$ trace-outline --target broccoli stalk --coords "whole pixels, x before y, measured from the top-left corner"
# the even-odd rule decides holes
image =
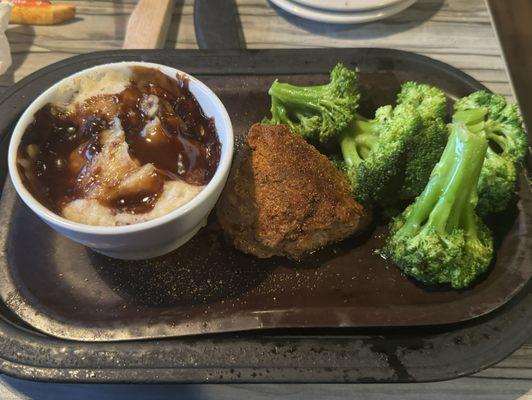
[[[374,150],[379,140],[378,135],[378,129],[379,125],[376,120],[370,120],[358,115],[352,122],[349,129],[343,131],[340,137],[340,144],[342,155],[347,167],[356,167]]]
[[[488,143],[487,155],[481,171],[478,188],[479,200],[477,210],[481,216],[506,209],[514,194],[517,184],[517,168],[524,158],[528,144],[526,136],[517,104],[508,104],[503,96],[498,95],[484,91],[479,91],[461,99],[455,103],[455,109],[464,111],[481,108],[486,112],[484,127]]]
[[[359,97],[358,76],[357,72],[346,68],[342,64],[338,64],[331,72],[329,84],[314,86],[296,86],[286,83],[282,83],[276,80],[268,90],[271,97],[271,119],[263,119],[263,123],[276,124],[286,124],[294,132],[299,134],[311,142],[325,144],[338,135],[352,120],[358,106]]]
[[[449,140],[439,161],[434,168],[427,185],[417,200],[392,222],[390,236],[385,247],[385,252],[405,273],[426,284],[450,283],[453,288],[464,288],[472,284],[476,277],[487,269],[493,254],[493,240],[490,232],[477,215],[475,209],[477,202],[477,185],[488,146],[483,123],[485,110],[476,109],[456,113],[453,118]]]

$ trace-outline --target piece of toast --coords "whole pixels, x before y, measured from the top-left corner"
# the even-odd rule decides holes
[[[76,11],[75,5],[71,4],[63,4],[27,5],[21,5],[15,4],[12,10],[10,20],[9,22],[13,24],[38,25],[52,25],[62,23],[75,17]]]

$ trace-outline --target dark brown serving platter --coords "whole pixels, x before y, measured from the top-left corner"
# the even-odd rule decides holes
[[[106,260],[53,234],[20,203],[7,180],[3,193],[1,221],[0,266],[3,275],[24,285],[6,294],[12,308],[0,301],[0,371],[24,378],[75,382],[409,382],[448,379],[473,372],[497,362],[520,346],[532,331],[532,287],[529,283],[504,305],[483,316],[459,323],[429,326],[352,328],[259,329],[254,331],[185,336],[163,339],[111,342],[70,341],[43,334],[21,319],[22,311],[32,321],[38,318],[58,322],[83,331],[88,319],[75,309],[81,303],[69,304],[74,295],[100,301],[92,277],[114,288],[115,298],[136,305],[140,311],[119,310],[109,301],[120,320],[111,322],[112,315],[96,305],[83,304],[83,309],[92,319],[114,324],[116,332],[145,334],[153,320],[146,319],[141,332],[123,329],[129,322],[126,317],[150,310],[168,321],[165,312],[175,297],[158,289],[159,282],[166,279],[164,274],[154,276],[148,267],[110,265]],[[5,182],[7,165],[5,156],[10,133],[18,117],[33,98],[61,77],[93,65],[120,60],[143,60],[178,66],[208,82],[224,97],[215,79],[223,75],[230,80],[246,74],[248,82],[261,81],[261,76],[290,76],[304,80],[306,74],[318,80],[338,60],[359,62],[366,68],[388,70],[392,67],[405,68],[414,63],[424,79],[434,73],[448,92],[455,95],[481,88],[480,84],[458,71],[435,61],[408,53],[379,49],[308,49],[303,50],[215,51],[138,51],[93,53],[68,59],[32,74],[9,89],[0,98],[0,182]],[[513,226],[503,242],[523,251],[522,243],[530,243],[530,194],[522,187],[522,199],[515,210],[506,216],[505,226]],[[513,271],[521,264],[521,272],[510,273],[517,285],[510,292],[525,283],[530,265],[530,256],[526,251],[516,264],[500,264],[496,267]],[[239,98],[234,87],[227,92],[228,108],[251,101],[245,97]],[[195,277],[203,282],[222,272],[210,267],[208,276],[201,276],[201,272],[189,271],[185,277]],[[486,290],[497,287],[497,281],[491,276],[480,285]],[[250,285],[243,279],[232,281],[231,290],[238,290],[238,282]],[[214,303],[217,297],[204,290],[204,296]],[[337,249],[342,252],[354,243],[346,242]],[[279,58],[290,59],[290,65],[278,63]],[[295,267],[286,265],[278,269],[290,272]],[[87,266],[89,261],[95,264],[91,276]],[[499,293],[492,292],[492,299],[502,301]],[[297,269],[308,277],[313,270]],[[242,124],[235,128],[242,133],[247,127]],[[319,255],[318,261],[330,256],[327,252]],[[38,302],[41,308],[32,310],[29,306]],[[250,118],[245,114],[239,114],[235,120]],[[240,269],[240,277],[246,277],[246,269]],[[254,105],[265,107],[264,99]],[[438,298],[446,300],[445,290]],[[80,267],[80,277],[73,272]],[[75,314],[78,319],[64,319]],[[271,301],[270,293],[263,297]]]
[[[374,253],[382,244],[385,228],[377,224],[368,233],[315,253],[298,264],[283,258],[262,260],[240,253],[227,245],[214,217],[188,244],[169,255],[146,261],[120,261],[101,256],[51,230],[20,202],[8,181],[3,191],[0,242],[3,252],[0,261],[0,295],[5,304],[26,323],[47,334],[71,340],[97,341],[141,339],[271,328],[381,327],[450,324],[472,319],[493,311],[511,299],[527,282],[532,274],[530,231],[532,227],[530,189],[522,184],[519,203],[489,223],[497,235],[497,253],[493,267],[473,288],[461,291],[421,286],[403,276],[396,267]],[[440,86],[451,100],[484,87],[454,68],[419,55],[398,51],[374,49],[346,49],[320,52],[284,50],[254,52],[200,53],[192,57],[178,57],[172,52],[105,53],[54,66],[19,91],[26,93],[22,101],[14,103],[18,111],[52,83],[72,73],[96,64],[125,60],[144,60],[173,66],[196,75],[217,93],[227,108],[234,125],[237,144],[242,143],[249,126],[267,114],[269,106],[268,87],[275,78],[301,84],[321,83],[327,78],[327,72],[338,60],[360,69],[363,94],[362,112],[369,113],[377,106],[393,102],[401,81],[415,80]],[[289,59],[291,64],[277,62]]]

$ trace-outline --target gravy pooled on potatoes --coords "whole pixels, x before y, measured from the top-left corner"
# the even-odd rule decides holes
[[[188,87],[188,81],[179,75],[174,79],[153,68],[129,67],[122,75],[115,71],[95,76],[81,77],[63,94],[59,93],[57,102],[47,104],[35,114],[33,123],[28,126],[19,147],[18,166],[25,185],[35,198],[48,208],[70,220],[91,225],[125,225],[146,221],[163,215],[192,200],[210,180],[218,167],[221,147],[213,120],[206,117]]]

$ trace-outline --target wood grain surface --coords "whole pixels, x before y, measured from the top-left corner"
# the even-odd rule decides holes
[[[490,22],[487,8],[483,0],[420,0],[404,12],[386,20],[361,25],[345,26],[326,25],[303,20],[285,13],[265,0],[237,0],[238,8],[247,48],[344,47],[388,47],[409,50],[430,56],[448,63],[463,70],[499,93],[511,95],[500,49]],[[117,49],[122,47],[128,18],[137,3],[133,0],[113,1],[76,1],[78,11],[76,20],[60,26],[10,26],[7,32],[14,56],[14,68],[0,78],[0,90],[36,70],[49,64],[74,55],[91,51]],[[166,48],[197,48],[192,15],[193,0],[177,0],[166,43]]]
[[[392,47],[417,52],[443,61],[461,69],[497,92],[511,97],[512,93],[498,43],[484,0],[420,0],[404,12],[384,21],[352,26],[336,26],[313,23],[288,15],[265,0],[237,0],[238,8],[247,48],[344,47]],[[0,399],[36,398],[41,399],[138,399],[142,398],[159,399],[173,398],[186,399],[235,399],[239,398],[260,399],[388,399],[475,399],[490,400],[527,398],[532,399],[532,372],[532,341],[529,341],[507,359],[488,369],[471,376],[451,381],[425,384],[308,385],[137,385],[134,389],[125,385],[69,385],[26,382],[2,376],[0,391]],[[76,1],[78,11],[76,20],[60,26],[10,26],[7,35],[12,47],[14,62],[13,67],[0,78],[0,91],[32,72],[51,63],[84,52],[122,48],[128,17],[137,3],[133,0],[117,1]],[[197,48],[192,15],[193,0],[177,0],[166,41],[166,48]]]

